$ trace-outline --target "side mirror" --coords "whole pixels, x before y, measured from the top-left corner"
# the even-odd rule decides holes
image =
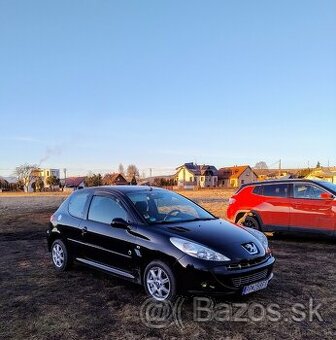
[[[334,196],[332,194],[328,193],[324,193],[326,192],[322,193],[321,194],[320,196],[321,198],[322,199],[330,200],[334,198]]]
[[[128,223],[122,218],[114,218],[111,223],[111,226],[118,228],[127,229],[129,225],[129,223]]]

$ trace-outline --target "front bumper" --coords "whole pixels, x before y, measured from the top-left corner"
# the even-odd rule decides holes
[[[273,266],[275,262],[275,258],[271,255],[269,255],[255,264],[244,267],[240,266],[224,265],[209,267],[195,263],[184,263],[185,258],[181,259],[177,269],[178,273],[177,278],[179,280],[182,290],[195,294],[199,293],[208,294],[217,294],[221,295],[230,294],[240,294],[245,286],[263,280],[271,280],[273,276]]]

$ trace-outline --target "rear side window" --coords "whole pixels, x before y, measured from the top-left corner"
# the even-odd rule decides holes
[[[119,200],[112,198],[100,196],[94,196],[91,202],[89,210],[88,219],[90,220],[107,224],[111,224],[112,220],[115,218],[121,218],[127,221],[128,219],[126,210],[122,206],[119,201]]]
[[[262,186],[258,185],[260,186],[256,186],[253,191],[253,193],[258,195],[262,195]]]
[[[89,195],[89,193],[83,192],[79,192],[74,194],[70,197],[68,209],[70,214],[75,217],[83,219],[85,210],[84,212],[86,202]]]
[[[287,197],[288,195],[288,185],[286,184],[276,184],[272,185],[267,185],[263,186],[263,194],[264,196],[279,197]]]

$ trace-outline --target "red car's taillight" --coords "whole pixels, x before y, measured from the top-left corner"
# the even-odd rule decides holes
[[[229,200],[228,204],[230,205],[235,203],[236,201],[236,199],[234,198],[229,198]]]

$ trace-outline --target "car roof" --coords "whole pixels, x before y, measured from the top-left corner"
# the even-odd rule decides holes
[[[302,179],[303,178],[298,179],[292,178],[294,179],[285,179],[267,180],[258,182],[254,182],[243,184],[240,187],[238,191],[239,191],[244,188],[250,186],[255,186],[271,184],[277,184],[299,182],[313,183],[318,185],[323,186],[324,181],[320,180]]]
[[[302,179],[298,179],[292,178],[294,179],[286,179],[280,180],[282,179],[272,180],[267,180],[258,182],[254,182],[243,184],[238,189],[235,194],[238,194],[243,189],[250,186],[258,186],[272,184],[280,184],[300,182],[307,183],[311,183],[315,184],[336,195],[336,191],[329,187],[324,184],[328,183],[328,182],[321,180]]]
[[[283,183],[302,182],[309,182],[317,184],[323,184],[323,181],[317,180],[305,179],[301,179],[303,178],[298,179],[292,178],[294,179],[283,179],[267,180],[256,182],[252,182],[240,185],[243,187],[254,185],[253,186],[257,185],[272,184]]]
[[[113,193],[118,193],[125,194],[133,192],[150,191],[154,191],[152,190],[159,191],[164,191],[165,189],[154,187],[143,185],[111,185],[107,186],[102,186],[88,187],[81,189],[75,192],[92,191],[98,191],[102,192],[103,191]]]

